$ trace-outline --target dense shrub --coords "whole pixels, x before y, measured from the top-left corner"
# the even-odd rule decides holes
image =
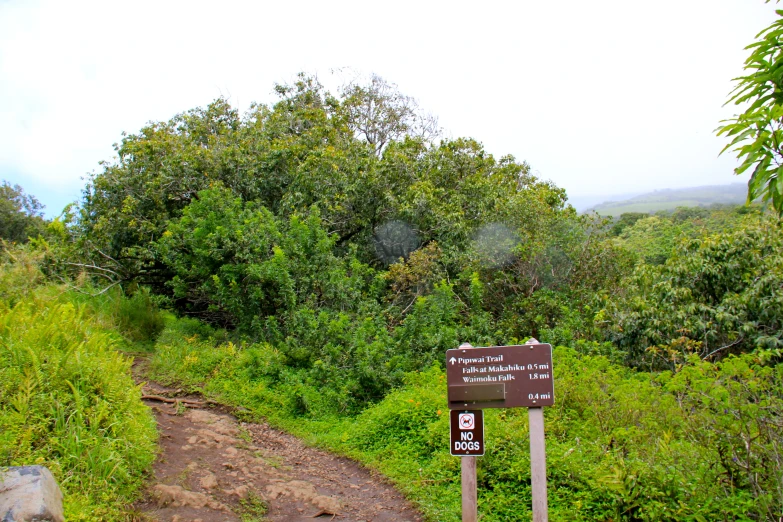
[[[623,294],[610,301],[605,312],[601,312],[606,338],[628,352],[631,364],[643,364],[645,360],[659,366],[664,365],[673,368],[684,361],[691,352],[706,358],[759,350],[763,357],[774,360],[780,358],[783,345],[783,297],[779,291],[783,282],[783,242],[778,222],[758,221],[731,232],[712,235],[682,243],[663,266],[640,265],[628,280]]]
[[[548,480],[551,520],[774,520],[781,507],[780,445],[783,438],[773,427],[783,416],[781,369],[758,368],[749,357],[731,358],[719,364],[697,363],[689,373],[661,376],[633,372],[602,357],[578,356],[574,351],[560,348],[555,352],[556,405],[546,409]],[[448,456],[448,427],[445,403],[445,375],[438,369],[411,375],[404,388],[390,394],[382,402],[334,429],[326,438],[328,442],[380,468],[400,482],[403,488],[425,505],[436,520],[459,520],[459,459]],[[484,520],[527,520],[530,516],[530,470],[526,410],[486,410],[487,454],[479,461],[479,508]]]
[[[654,265],[663,264],[669,257],[680,242],[705,236],[737,230],[758,221],[759,217],[765,213],[761,206],[713,205],[709,208],[701,207],[679,207],[672,212],[661,211],[654,215],[639,213],[626,213],[621,215],[612,226],[610,233],[615,236],[613,242],[637,255],[641,261]]]
[[[199,198],[184,210],[182,218],[172,221],[158,244],[162,259],[174,275],[168,283],[184,309],[214,322],[234,327],[254,337],[286,337],[291,331],[287,324],[288,317],[300,306],[344,311],[355,310],[373,291],[374,271],[351,256],[339,257],[333,252],[336,236],[327,233],[315,208],[307,216],[294,215],[284,220],[276,217],[268,210],[253,203],[244,203],[225,188],[216,188],[199,192]]]

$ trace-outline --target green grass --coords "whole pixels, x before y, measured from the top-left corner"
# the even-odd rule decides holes
[[[0,292],[4,292],[0,305],[0,466],[42,464],[51,470],[63,491],[66,519],[70,521],[128,520],[128,506],[136,497],[155,455],[157,434],[154,418],[140,399],[141,392],[130,376],[131,359],[119,350],[134,346],[117,332],[123,319],[115,313],[128,306],[116,302],[125,298],[118,294],[101,302],[86,303],[84,298],[61,286],[44,284],[41,276],[32,279],[40,284],[26,285],[20,281],[36,271],[34,264],[12,262],[0,266]],[[16,257],[25,257],[25,252],[19,251]]]
[[[253,492],[250,492],[246,498],[240,500],[241,509],[239,514],[242,522],[257,522],[265,520],[264,515],[266,515],[268,508],[265,500]]]

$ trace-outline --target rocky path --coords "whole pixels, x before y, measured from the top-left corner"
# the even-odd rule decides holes
[[[421,516],[393,487],[350,460],[308,447],[294,437],[267,425],[241,422],[219,406],[170,404],[157,400],[148,400],[158,420],[161,453],[154,466],[154,479],[148,488],[146,498],[134,507],[149,519],[161,522],[273,521],[306,521],[328,519],[347,521],[421,521]],[[164,397],[176,397],[177,391],[147,382],[144,393]]]

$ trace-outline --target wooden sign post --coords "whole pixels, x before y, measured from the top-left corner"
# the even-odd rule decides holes
[[[544,430],[544,422],[543,409],[539,407],[528,408],[529,418],[530,445],[532,502],[533,522],[548,522],[548,517],[547,488],[546,479],[546,464]]]
[[[463,441],[472,440],[466,433],[462,434],[462,443],[456,440],[455,415],[474,413],[486,408],[528,407],[529,417],[533,522],[548,522],[548,517],[543,406],[554,405],[554,390],[552,372],[552,345],[539,343],[531,338],[525,345],[476,348],[466,343],[446,353],[448,400],[452,415],[451,454],[462,456],[462,502],[463,522],[476,522],[477,516],[476,457],[469,452],[478,450],[478,446],[468,445]],[[484,452],[482,414],[481,419],[481,456]],[[455,448],[463,448],[463,453],[455,452]],[[466,417],[464,422],[469,423],[470,419]]]
[[[477,522],[477,464],[475,455],[467,457],[461,457],[461,475],[462,497],[462,522]]]

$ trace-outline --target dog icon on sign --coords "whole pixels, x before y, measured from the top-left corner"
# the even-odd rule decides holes
[[[461,430],[473,430],[475,427],[475,415],[472,413],[461,413],[459,416],[459,426]]]

